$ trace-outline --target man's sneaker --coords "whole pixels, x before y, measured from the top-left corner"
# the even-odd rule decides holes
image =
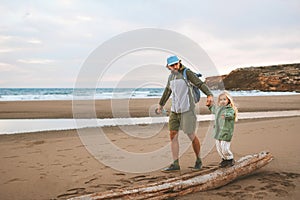
[[[195,171],[201,170],[202,166],[202,162],[201,159],[198,159],[195,163],[195,164],[192,170]]]
[[[171,164],[170,166],[160,171],[168,173],[171,172],[176,172],[180,170],[180,166],[175,164]]]

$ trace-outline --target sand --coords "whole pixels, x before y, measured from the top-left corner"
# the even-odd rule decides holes
[[[62,101],[59,100],[55,101],[16,101],[6,102],[0,101],[0,119],[45,118],[73,118],[72,107],[72,101]],[[141,99],[119,100],[96,100],[95,105],[95,113],[98,118],[125,117],[138,117],[149,116],[159,102],[159,99],[152,98],[154,99]],[[240,112],[267,111],[293,110],[300,108],[300,95],[274,96],[241,97],[235,97],[235,101],[239,108]],[[208,114],[208,110],[205,106],[206,98],[202,97],[200,103],[197,104],[197,113]],[[80,108],[87,104],[87,101],[76,101],[76,105]],[[166,108],[170,109],[170,101],[166,104]],[[88,115],[84,117],[90,118],[91,116]],[[130,110],[129,115],[127,113],[128,109]],[[114,108],[112,114],[112,107]]]
[[[103,164],[94,158],[86,149],[80,139],[76,130],[59,131],[6,135],[0,135],[0,170],[1,176],[0,199],[65,199],[83,194],[133,186],[161,180],[171,177],[179,176],[181,173],[167,174],[163,173],[158,170],[146,173],[127,173],[115,170]],[[236,159],[249,154],[257,153],[264,150],[270,151],[275,159],[267,166],[246,177],[241,178],[227,185],[217,189],[188,195],[176,199],[300,199],[300,147],[299,143],[300,137],[299,132],[300,128],[299,117],[278,118],[253,120],[241,120],[237,123],[232,144],[232,150]],[[0,102],[1,118],[67,118],[72,116],[71,102],[65,101],[36,101],[32,102]],[[106,133],[113,143],[126,150],[137,153],[147,153],[164,146],[169,143],[167,126],[165,124],[158,134],[148,139],[134,138],[125,134],[122,127],[108,127],[101,129]],[[236,98],[241,111],[294,110],[300,110],[300,95],[292,96],[254,97],[242,97]],[[157,99],[137,100],[130,101],[130,110],[131,116],[147,116],[149,107],[157,103]],[[186,172],[195,161],[191,146],[180,159],[182,172]],[[97,101],[97,115],[104,118],[111,116],[110,101]],[[204,165],[217,165],[220,160],[215,148],[203,159]],[[197,133],[202,140],[209,126],[209,122],[202,122]],[[148,127],[130,126],[135,130],[144,130]],[[205,113],[205,108],[201,108],[200,112]]]

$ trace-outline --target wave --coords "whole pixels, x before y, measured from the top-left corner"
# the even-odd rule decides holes
[[[0,88],[0,101],[15,101],[38,100],[63,100],[82,99],[94,99],[98,100],[105,99],[115,99],[138,98],[160,98],[165,88],[99,88],[95,89],[85,88],[78,89],[68,88]],[[298,94],[295,92],[265,92],[254,90],[250,91],[229,91],[234,96],[257,96],[280,95],[287,95]],[[220,91],[218,90],[212,90],[213,93],[216,97]],[[202,96],[206,96],[203,93]]]

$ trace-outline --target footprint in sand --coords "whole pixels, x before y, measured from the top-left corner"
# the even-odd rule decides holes
[[[58,149],[57,152],[70,151],[74,150],[73,149],[67,148],[65,149]]]
[[[28,152],[28,154],[39,154],[43,151],[39,150],[34,151]]]
[[[57,163],[53,163],[50,165],[54,166],[58,166],[62,165],[62,164],[55,162]]]
[[[285,176],[289,179],[295,179],[300,177],[300,174],[294,173],[283,172],[282,174],[287,175]]]
[[[274,189],[269,190],[272,192],[276,193],[276,196],[280,197],[284,197],[288,195],[288,192],[286,190],[273,188]]]
[[[84,184],[88,184],[98,179],[99,178],[93,178],[89,180],[85,182],[84,183]]]
[[[121,176],[125,176],[125,174],[123,173],[114,173],[114,175]]]
[[[119,181],[125,185],[132,184],[135,182],[127,179],[120,179],[117,181]]]
[[[140,175],[136,176],[129,178],[135,181],[144,180],[146,176],[144,175]]]
[[[280,184],[283,186],[291,189],[295,189],[296,187],[297,186],[290,181],[285,181]]]
[[[106,190],[110,190],[115,189],[122,187],[122,185],[118,184],[99,184],[95,185],[92,185],[89,187],[94,188],[100,188],[105,187]]]
[[[232,199],[247,199],[245,198],[250,199],[254,196],[252,194],[243,192],[242,191],[236,192],[230,195],[234,198]]]
[[[5,182],[4,184],[6,184],[14,182],[19,182],[28,181],[25,179],[18,178],[15,178],[11,179]]]
[[[264,192],[258,192],[254,194],[254,198],[257,199],[263,199],[268,196],[268,193]]]
[[[265,186],[267,188],[272,188],[277,186],[277,184],[270,183]]]
[[[67,192],[63,194],[57,196],[57,198],[68,198],[72,197],[77,196],[80,194],[84,194],[86,193],[85,190],[87,189],[83,188],[75,188],[67,190]]]
[[[7,156],[2,158],[18,158],[20,156],[16,156],[14,155],[12,156]]]
[[[143,182],[148,183],[155,182],[157,181],[166,179],[166,176],[151,176],[149,177],[148,175],[148,177],[144,175],[138,175],[140,176],[131,177],[129,182]]]
[[[221,196],[224,197],[231,197],[232,195],[232,193],[230,192],[224,191],[226,192],[217,192],[216,194]]]
[[[44,140],[40,140],[38,141],[30,142],[26,143],[26,147],[28,148],[38,145],[44,144],[46,142]]]
[[[249,191],[254,191],[255,190],[255,186],[247,186],[249,187],[245,187],[244,190]]]
[[[272,173],[264,174],[262,178],[256,179],[265,185],[259,189],[267,191],[275,194],[276,196],[280,197],[284,197],[288,195],[289,191],[293,190],[297,187],[296,186],[293,182],[293,180],[299,177],[300,177],[300,175],[295,173],[281,172],[274,172]]]
[[[226,188],[230,190],[240,190],[242,187],[239,185],[228,185]]]

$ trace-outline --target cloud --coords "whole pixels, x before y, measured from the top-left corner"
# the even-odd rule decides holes
[[[0,54],[3,53],[7,53],[15,51],[17,49],[9,48],[1,48],[0,50]]]
[[[0,72],[4,72],[16,70],[17,68],[17,67],[8,63],[6,63],[0,62]]]
[[[20,59],[16,61],[22,63],[27,64],[49,64],[54,62],[54,60],[44,59]]]
[[[40,40],[35,38],[29,38],[26,36],[17,36],[12,33],[10,34],[12,35],[0,35],[0,45],[1,43],[0,50],[0,54],[3,53],[9,53],[24,52],[29,52],[33,49],[37,47],[38,45],[42,45],[44,43]]]
[[[238,34],[234,33],[229,37],[227,36],[221,37],[213,32],[198,25],[197,19],[191,20],[180,21],[178,31],[191,38],[203,48],[211,58],[217,67],[220,74],[225,74],[238,67],[258,66],[279,64],[300,62],[299,54],[300,50],[300,29],[296,29],[293,27],[277,30],[277,28],[266,31],[258,31],[254,33],[251,31],[247,34]]]
[[[91,21],[94,19],[92,17],[86,16],[77,16],[77,19],[81,21]]]
[[[51,87],[51,82],[56,85],[67,83],[63,80],[70,81],[76,79],[76,74],[90,53],[104,42],[121,33],[141,28],[152,27],[173,30],[187,36],[199,44],[208,54],[219,69],[220,73],[226,73],[238,66],[262,65],[268,63],[274,64],[281,63],[300,62],[299,54],[300,44],[299,38],[300,32],[300,2],[296,0],[285,1],[277,0],[267,0],[263,1],[255,0],[236,1],[230,0],[225,2],[220,0],[204,1],[192,0],[188,2],[167,0],[163,1],[152,1],[148,0],[142,1],[121,1],[109,0],[84,2],[75,0],[65,0],[61,1],[4,1],[0,6],[0,17],[5,20],[0,21],[0,59],[4,70],[3,63],[14,67],[14,73],[21,69],[24,76],[16,77],[12,73],[0,76],[4,79],[10,79],[10,83],[23,85],[18,79],[28,77],[42,77],[40,80],[35,79],[32,83]],[[116,66],[112,71],[109,80],[120,81],[120,66]],[[147,58],[146,54],[130,58],[128,65],[135,59]],[[135,74],[129,77],[132,82],[135,77],[142,79],[148,77]],[[64,78],[58,76],[56,70],[64,73]],[[74,82],[68,82],[67,86],[72,86]],[[50,80],[44,82],[43,77]],[[165,58],[161,58],[163,64]]]
[[[37,39],[33,39],[26,41],[31,44],[42,44],[42,41]]]

